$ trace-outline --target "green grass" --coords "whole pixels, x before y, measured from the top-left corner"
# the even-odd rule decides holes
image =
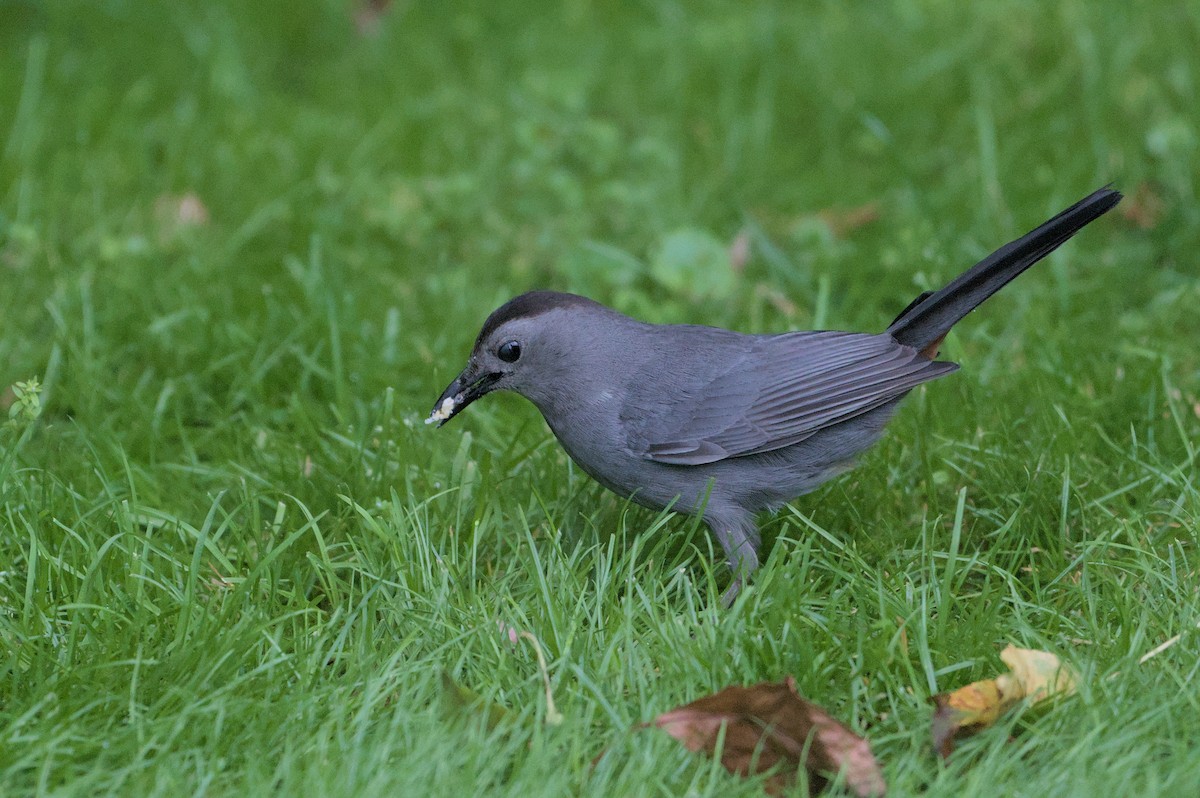
[[[722,686],[794,675],[803,693],[870,736],[894,795],[1197,795],[1200,791],[1197,441],[1200,437],[1199,26],[1189,3],[1062,2],[397,4],[374,37],[356,34],[346,3],[0,2],[0,389],[35,376],[45,384],[41,419],[0,427],[0,793],[7,795],[759,795],[759,789],[635,723]],[[489,397],[439,433],[420,423],[494,305],[533,285],[578,291],[650,320],[712,323],[753,331],[830,327],[879,331],[910,298],[1109,180],[1131,193],[1144,183],[1162,203],[1153,227],[1106,217],[955,330],[944,353],[965,368],[910,397],[884,442],[855,470],[767,522],[770,555],[752,587],[729,612],[716,603],[726,578],[702,527],[623,504],[571,466],[532,407],[515,397]],[[1007,719],[940,765],[929,747],[929,695],[994,674],[1008,642],[1060,652],[1083,672],[1081,695],[1048,709]],[[738,279],[697,297],[653,269],[676,230],[723,243],[748,230],[753,253]],[[442,670],[516,715],[497,731],[448,715],[438,702]],[[508,628],[532,632],[543,644],[562,725],[551,727],[532,647],[508,643]],[[880,218],[838,237],[814,214],[873,202]],[[204,224],[180,224],[175,205],[192,192],[208,211]],[[1138,658],[1178,633],[1180,642],[1142,665]]]

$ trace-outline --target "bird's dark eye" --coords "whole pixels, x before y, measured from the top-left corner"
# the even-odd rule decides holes
[[[517,361],[521,354],[521,349],[520,344],[516,341],[508,341],[500,346],[497,352],[499,358],[503,361],[509,363]]]

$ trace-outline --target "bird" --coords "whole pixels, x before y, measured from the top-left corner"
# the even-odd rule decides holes
[[[724,553],[733,577],[721,600],[729,606],[759,564],[759,513],[775,510],[854,466],[858,457],[879,440],[902,399],[915,387],[957,371],[959,364],[936,359],[943,340],[956,322],[1123,199],[1117,189],[1099,189],[1019,238],[999,248],[940,289],[917,295],[883,332],[801,331],[754,335],[705,325],[643,323],[584,296],[545,290],[524,292],[493,311],[483,322],[464,369],[441,394],[426,422],[441,426],[486,394],[500,390],[513,391],[533,402],[572,461],[604,487],[641,505],[701,517]]]

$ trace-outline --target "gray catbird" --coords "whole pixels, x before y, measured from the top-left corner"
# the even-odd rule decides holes
[[[444,423],[477,399],[494,390],[512,390],[533,401],[572,460],[602,485],[645,506],[703,515],[735,574],[726,601],[737,594],[742,579],[759,565],[756,514],[798,497],[852,466],[856,457],[878,440],[901,399],[916,386],[957,370],[957,364],[935,360],[940,344],[953,325],[997,291],[1121,201],[1120,193],[1106,187],[1090,195],[1025,235],[999,249],[939,290],[919,295],[882,334],[825,331],[751,335],[707,326],[644,324],[582,296],[546,291],[524,293],[498,308],[484,322],[464,371],[444,390],[427,422]]]

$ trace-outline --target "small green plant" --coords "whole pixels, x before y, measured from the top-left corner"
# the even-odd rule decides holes
[[[20,429],[28,428],[40,415],[42,409],[40,397],[42,386],[36,377],[32,377],[28,380],[15,383],[11,388],[14,399],[8,411],[8,425]]]

